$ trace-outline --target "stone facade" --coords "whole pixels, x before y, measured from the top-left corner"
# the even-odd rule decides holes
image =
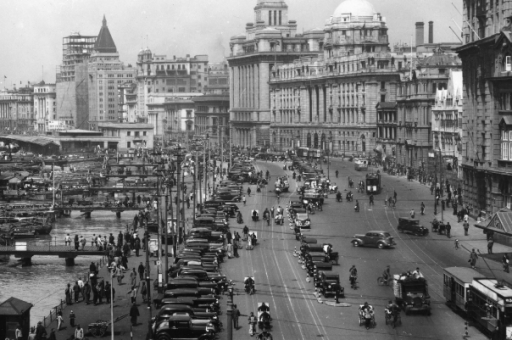
[[[464,33],[467,44],[457,50],[463,64],[464,105],[463,110],[462,162],[464,197],[471,210],[471,214],[477,215],[482,211],[489,214],[505,207],[510,209],[512,205],[512,158],[510,152],[512,128],[512,37],[512,26],[510,20],[512,10],[510,2],[500,0],[495,2],[468,0],[464,2],[464,16],[469,21],[464,24]],[[472,24],[470,29],[468,22]]]
[[[260,145],[269,146],[271,142],[270,133],[271,114],[270,101],[270,87],[269,83],[271,71],[276,65],[290,63],[294,60],[303,56],[314,56],[322,50],[323,38],[322,31],[297,34],[297,23],[293,20],[288,20],[288,7],[283,0],[258,0],[255,9],[255,23],[247,23],[246,28],[246,34],[232,37],[230,41],[231,54],[228,60],[230,72],[230,121],[233,144],[248,147]]]
[[[372,154],[376,147],[377,133],[377,107],[379,103],[392,102],[396,100],[396,92],[399,80],[398,67],[399,62],[389,50],[386,21],[367,0],[349,0],[342,3],[327,21],[323,30],[315,30],[304,33],[304,37],[322,37],[319,44],[320,52],[314,57],[301,57],[290,63],[279,65],[272,70],[271,87],[271,145],[274,149],[282,150],[300,146],[348,154]]]
[[[35,124],[34,129],[39,132],[44,132],[48,131],[48,124],[51,122],[56,120],[56,84],[47,84],[42,82],[34,86],[34,108]]]

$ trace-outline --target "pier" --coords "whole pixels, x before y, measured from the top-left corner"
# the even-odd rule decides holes
[[[0,255],[13,255],[21,261],[23,266],[27,266],[31,265],[31,258],[34,256],[57,256],[60,258],[64,258],[67,266],[74,266],[74,259],[78,256],[101,256],[107,253],[104,251],[99,251],[96,247],[88,246],[84,247],[84,250],[76,251],[73,246],[57,245],[40,246],[34,245],[29,245],[25,242],[18,242],[13,246],[4,246],[0,247]]]

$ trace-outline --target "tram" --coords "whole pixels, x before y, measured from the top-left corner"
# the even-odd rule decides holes
[[[319,159],[324,157],[324,150],[318,149],[309,149],[308,152],[308,157],[310,158],[314,158]]]
[[[368,195],[373,194],[379,194],[381,191],[381,178],[380,174],[376,173],[368,173],[370,174],[366,174],[366,192]]]
[[[462,268],[453,267],[444,269],[444,277],[443,292],[449,306],[461,311],[465,312],[467,317],[473,321],[479,329],[494,340],[503,340],[512,339],[512,288],[501,282],[493,278],[484,278],[480,273],[468,268]]]
[[[296,149],[296,153],[297,157],[308,157],[308,154],[309,148],[305,147],[299,147]]]

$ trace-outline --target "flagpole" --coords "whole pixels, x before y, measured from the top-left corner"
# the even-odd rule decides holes
[[[412,80],[412,75],[413,59],[413,39],[411,34],[411,57],[410,74],[410,80]]]

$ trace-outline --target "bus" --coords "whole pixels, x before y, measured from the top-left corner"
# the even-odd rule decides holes
[[[368,195],[373,194],[379,194],[381,191],[381,178],[380,174],[376,173],[370,173],[366,174],[366,192]]]
[[[305,147],[299,147],[296,149],[296,153],[297,157],[308,157],[308,154],[309,148]]]
[[[308,157],[311,158],[323,158],[324,156],[324,150],[318,149],[309,149],[308,152]]]

